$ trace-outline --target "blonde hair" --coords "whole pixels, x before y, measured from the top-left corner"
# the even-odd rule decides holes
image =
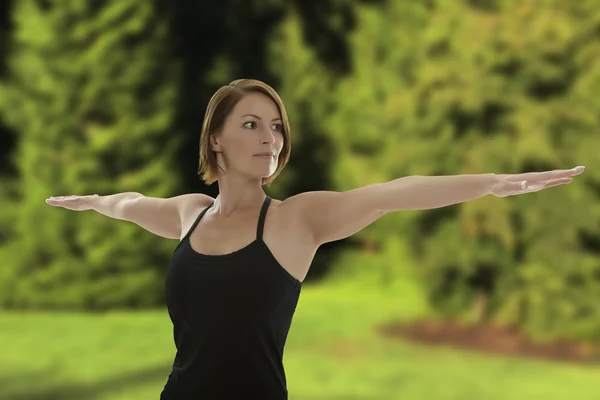
[[[264,82],[252,79],[238,79],[225,86],[219,88],[211,98],[207,107],[200,136],[200,148],[198,174],[208,186],[218,179],[217,171],[218,166],[215,152],[210,149],[210,135],[221,131],[224,126],[226,119],[231,113],[236,104],[243,98],[245,94],[256,92],[265,94],[275,102],[281,115],[283,128],[283,147],[278,157],[278,163],[276,171],[269,178],[262,178],[262,185],[270,185],[280,173],[289,161],[291,150],[290,123],[283,102],[275,90]]]

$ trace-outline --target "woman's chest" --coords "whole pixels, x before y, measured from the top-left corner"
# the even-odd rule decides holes
[[[209,215],[204,215],[189,234],[187,240],[190,251],[211,261],[221,259],[233,260],[237,255],[250,257],[252,253],[246,253],[245,249],[256,245],[261,237],[267,250],[279,266],[297,280],[301,282],[305,279],[317,249],[310,239],[298,218],[288,215],[273,204],[266,215],[261,229],[257,213],[249,213],[238,215],[228,221],[217,221]],[[186,221],[184,232],[188,232],[196,217],[192,214]]]

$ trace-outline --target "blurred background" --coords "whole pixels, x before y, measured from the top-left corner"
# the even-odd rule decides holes
[[[286,104],[292,127],[292,159],[266,193],[278,200],[313,189],[341,191],[405,176],[532,172],[586,165],[586,171],[569,185],[509,198],[488,197],[433,210],[401,211],[389,214],[351,238],[321,246],[306,278],[283,356],[290,400],[427,399],[600,399],[600,15],[600,0],[561,1],[557,0],[230,0],[211,1],[123,0],[3,0],[0,4],[0,392],[0,400],[158,399],[176,352],[164,299],[164,277],[176,241],[160,238],[131,223],[111,219],[93,211],[77,212],[48,206],[43,200],[50,196],[137,192],[157,198],[196,192],[217,196],[218,184],[207,187],[197,177],[200,128],[208,100],[219,87],[239,78],[261,79],[275,88]]]

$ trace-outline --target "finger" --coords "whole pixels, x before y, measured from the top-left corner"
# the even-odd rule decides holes
[[[566,177],[575,176],[580,174],[584,172],[585,167],[575,167],[575,168],[568,170],[562,170],[559,172],[555,173],[553,179],[558,179]]]
[[[504,181],[501,185],[501,192],[509,194],[517,194],[525,192],[529,187],[529,182],[525,180],[526,181],[520,181],[516,182],[510,181]]]
[[[78,198],[78,196],[70,195],[72,196],[63,196],[51,197],[47,199],[46,200],[46,204],[47,203],[51,205],[59,205],[64,203]]]
[[[585,167],[581,166],[580,166],[567,170],[556,170],[548,172],[545,174],[550,178],[544,179],[547,180],[551,180],[564,178],[581,174],[584,171]]]
[[[51,199],[46,199],[46,203],[50,205],[56,206],[60,206],[60,205],[64,204],[64,200],[60,199],[53,199],[49,198]]]
[[[537,182],[544,181],[548,181],[567,177],[574,176],[581,174],[585,170],[585,166],[579,166],[574,168],[566,170],[557,170],[542,172],[535,172],[519,174],[518,178],[529,180]]]
[[[544,188],[547,188],[570,183],[574,180],[571,178],[561,178],[563,179],[559,179],[547,182],[544,186]]]
[[[526,190],[529,186],[529,184],[527,180],[522,180],[524,181],[521,181],[513,183],[514,187],[513,191],[514,190],[518,192],[518,191],[522,191]]]

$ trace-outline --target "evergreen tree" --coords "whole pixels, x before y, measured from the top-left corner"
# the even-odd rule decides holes
[[[18,135],[19,141],[12,161],[18,170],[19,183],[11,197],[3,197],[0,220],[12,222],[2,230],[6,240],[0,249],[0,304],[5,307],[22,308],[97,308],[159,304],[163,302],[161,284],[173,243],[148,233],[136,225],[112,219],[94,212],[79,213],[45,206],[44,198],[60,195],[110,194],[136,191],[152,197],[168,197],[180,186],[179,179],[171,170],[175,150],[179,144],[179,138],[169,135],[176,96],[174,81],[178,75],[176,65],[170,60],[166,45],[167,31],[161,16],[153,7],[153,3],[144,0],[97,2],[72,1],[50,2],[23,0],[15,2],[13,13],[14,36],[7,64],[7,74],[0,87],[0,110],[2,117]]]
[[[411,265],[421,278],[431,304],[439,315],[481,321],[486,320],[518,325],[539,341],[565,336],[596,340],[600,331],[599,183],[597,150],[600,146],[600,136],[596,133],[600,104],[594,90],[600,83],[597,30],[598,0],[573,3],[556,1],[453,2],[424,0],[415,2],[388,2],[380,6],[358,5],[359,24],[350,39],[353,72],[339,80],[329,95],[316,89],[312,108],[317,111],[325,104],[335,105],[327,113],[307,112],[306,116],[319,115],[335,147],[332,175],[334,190],[346,190],[376,182],[384,182],[410,175],[446,175],[484,173],[517,173],[587,166],[586,173],[569,186],[511,198],[489,197],[429,211],[406,211],[390,214],[355,236],[373,256],[352,253],[354,258],[341,257],[335,269],[340,273],[351,272],[364,283],[370,278],[389,284],[412,272],[405,269]]]

